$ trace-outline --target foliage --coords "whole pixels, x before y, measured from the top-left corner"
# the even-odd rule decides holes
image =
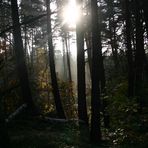
[[[131,98],[130,101],[125,94],[126,94],[127,90],[127,82],[125,81],[117,85],[117,86],[107,98],[109,102],[109,104],[107,108],[109,115],[110,113],[111,124],[111,128],[109,132],[109,137],[115,145],[124,145],[128,146],[132,145],[139,146],[145,146],[145,148],[147,144],[146,140],[148,137],[147,133],[148,117],[146,113],[147,113],[147,109],[145,108],[141,114],[139,111],[139,104],[137,104],[137,102],[136,98]]]
[[[68,118],[73,118],[77,116],[76,105],[75,97],[76,98],[74,91],[74,82],[64,81],[59,81],[59,87],[62,100],[66,114]]]

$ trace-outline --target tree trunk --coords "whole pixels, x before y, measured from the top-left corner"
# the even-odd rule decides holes
[[[65,44],[65,39],[63,37],[62,41],[63,47],[63,77],[66,82],[67,80],[67,70],[66,57]]]
[[[148,8],[147,10],[148,6],[147,0],[142,0],[140,1],[142,6],[144,16],[144,20],[146,24],[145,23],[147,34],[147,38],[148,36]]]
[[[68,46],[68,42],[69,36],[67,32],[67,36],[65,38],[65,44],[66,50],[67,64],[68,70],[69,82],[72,82],[71,69],[70,56],[70,50]]]
[[[76,30],[77,44],[77,77],[78,93],[78,114],[79,120],[81,120],[85,121],[86,124],[88,124],[87,108],[86,103],[86,94],[85,77],[85,63],[84,46],[84,35],[83,24],[80,24],[83,22],[77,22]],[[82,0],[77,0],[77,4],[81,6],[80,9],[82,9]],[[80,16],[78,16],[82,19],[83,15],[82,17],[82,10],[80,10]]]
[[[137,96],[138,102],[139,104],[140,102],[140,109],[142,109],[141,98],[141,93],[143,77],[144,67],[144,58],[145,56],[144,45],[143,32],[144,34],[143,25],[141,19],[141,13],[139,4],[138,0],[135,0],[135,11],[136,27],[136,45],[135,62],[135,95]]]
[[[49,56],[49,61],[51,76],[51,80],[53,92],[54,99],[56,107],[57,113],[59,117],[60,118],[66,119],[64,118],[66,118],[63,108],[61,101],[61,99],[59,91],[57,79],[56,74],[55,68],[54,53],[53,45],[52,41],[52,37],[51,22],[51,15],[50,0],[45,1],[47,2],[47,26],[48,40]]]
[[[115,13],[113,9],[113,0],[110,1],[108,1],[108,5],[109,17],[109,26],[110,40],[111,49],[112,49],[113,60],[115,67],[115,71],[116,73],[119,67],[119,64],[117,47],[116,34],[116,28],[115,23],[116,25],[114,15]]]
[[[129,5],[130,5],[129,0],[126,0],[125,3],[125,11],[126,15],[125,13],[126,25],[126,42],[127,52],[128,68],[128,97],[130,98],[134,96],[134,78],[133,74],[134,76],[133,61],[133,56],[131,42],[131,22],[130,17],[131,19]]]
[[[22,41],[20,25],[19,20],[18,9],[17,0],[11,0],[12,19],[13,24],[13,28],[14,44],[15,52],[17,64],[18,76],[19,76],[22,93],[22,96],[24,100],[28,106],[31,110],[34,109],[35,109],[35,105],[34,105],[31,92],[29,84],[28,74],[26,65],[24,56],[23,45]]]
[[[97,0],[91,0],[91,7],[92,23],[91,21],[92,27],[91,25],[92,33],[92,90],[91,107],[91,134],[90,132],[91,140],[92,142],[96,142],[97,143],[101,141],[101,137],[100,120],[100,76],[100,70],[101,64],[99,60],[101,56],[100,54],[101,48],[101,39],[98,27],[98,17],[97,4]]]

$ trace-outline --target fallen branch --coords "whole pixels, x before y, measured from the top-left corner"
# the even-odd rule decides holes
[[[24,104],[22,105],[18,108],[11,114],[9,115],[7,119],[5,119],[5,122],[8,122],[6,123],[11,122],[9,121],[13,119],[18,115],[26,108],[27,108],[27,104]]]
[[[73,122],[86,123],[82,120],[76,119],[75,118],[73,119],[63,119],[55,118],[47,117],[43,117],[43,121],[46,121],[52,123],[64,123]]]

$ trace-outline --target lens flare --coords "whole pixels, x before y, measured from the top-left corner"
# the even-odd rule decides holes
[[[76,24],[79,19],[79,9],[77,5],[76,6],[76,1],[74,0],[69,0],[68,4],[64,7],[63,16],[63,21],[64,19],[63,23],[68,25],[68,27],[73,28],[77,27],[76,26]]]

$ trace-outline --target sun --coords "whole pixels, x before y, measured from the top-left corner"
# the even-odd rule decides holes
[[[64,7],[63,16],[63,24],[67,24],[69,28],[75,28],[76,26],[76,24],[79,19],[79,9],[77,5],[76,6],[76,1],[74,0],[69,0],[67,5]]]

